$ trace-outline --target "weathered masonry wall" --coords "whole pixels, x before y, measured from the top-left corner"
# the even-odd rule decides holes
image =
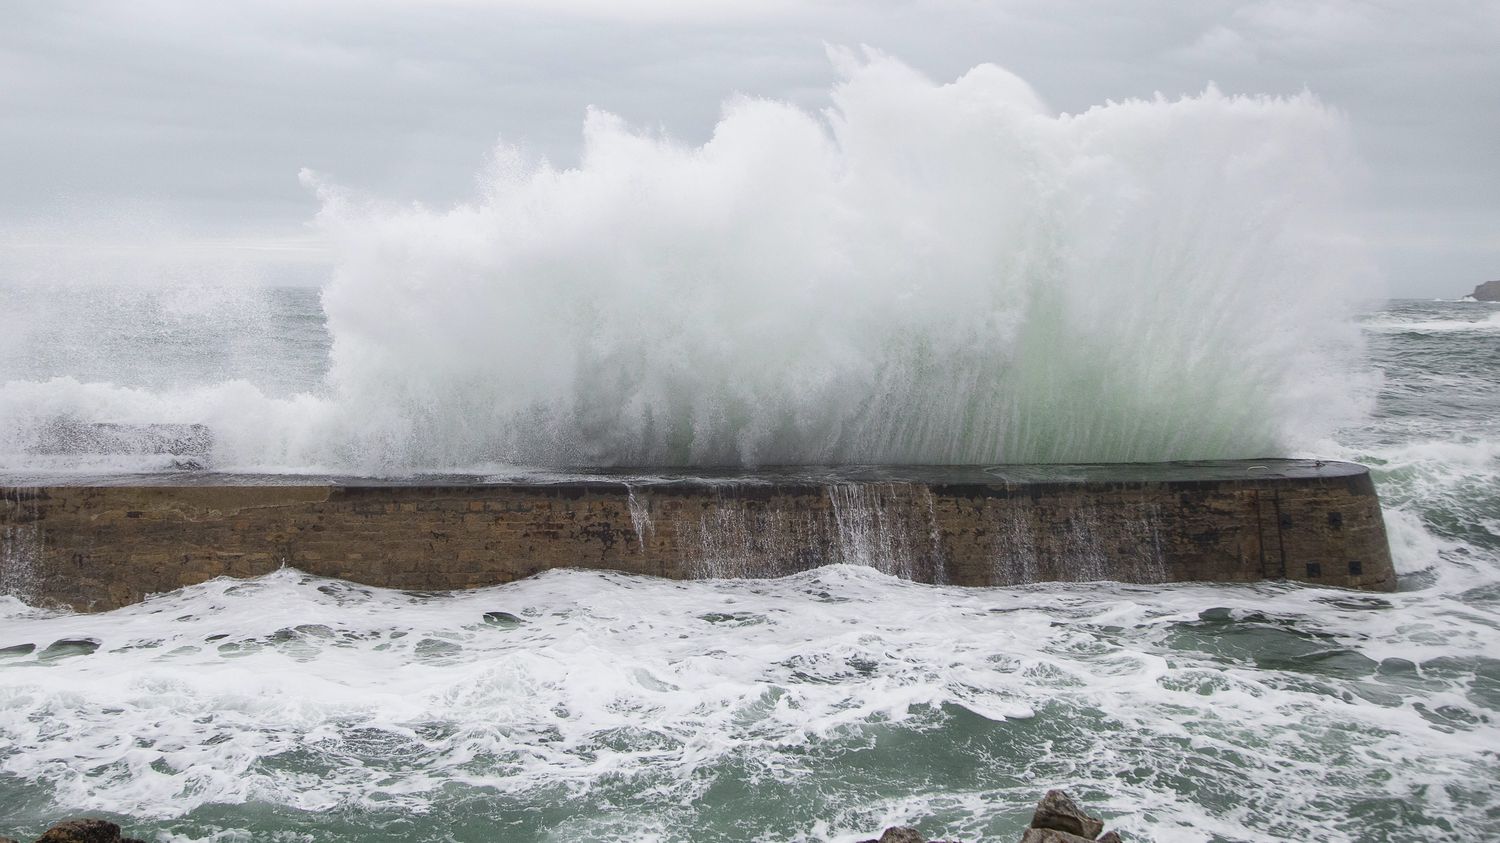
[[[1130,466],[1096,467],[886,470],[873,476],[822,478],[786,471],[736,478],[626,479],[603,475],[550,483],[366,485],[309,481],[307,485],[251,485],[251,478],[222,477],[181,485],[56,485],[0,487],[0,590],[35,604],[101,611],[219,576],[252,577],[286,566],[376,586],[425,590],[468,588],[507,582],[555,567],[588,567],[675,578],[778,576],[829,563],[861,563],[916,580],[978,586],[1105,579],[1142,583],[1282,579],[1382,591],[1396,586],[1384,526],[1371,479],[1359,465],[1261,461],[1152,467],[1147,479],[1130,479]]]

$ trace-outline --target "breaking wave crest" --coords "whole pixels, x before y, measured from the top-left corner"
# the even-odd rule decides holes
[[[602,111],[587,115],[581,163],[563,170],[501,146],[472,202],[445,209],[396,205],[355,195],[304,173],[323,204],[317,219],[338,261],[320,299],[332,345],[306,359],[325,370],[319,387],[287,394],[247,373],[218,382],[153,384],[25,376],[0,386],[0,453],[25,453],[53,420],[206,424],[213,432],[213,461],[222,468],[386,473],[465,469],[494,463],[554,466],[595,464],[954,463],[1147,460],[1249,456],[1306,449],[1365,411],[1366,380],[1355,375],[1361,338],[1351,314],[1368,272],[1338,204],[1347,149],[1343,119],[1308,95],[1285,98],[1230,97],[1211,88],[1196,97],[1111,102],[1075,115],[1053,113],[1020,78],[988,64],[939,85],[888,56],[834,52],[841,78],[822,114],[772,100],[732,99],[709,141],[698,147],[632,128]],[[146,367],[155,351],[145,342],[136,352]]]

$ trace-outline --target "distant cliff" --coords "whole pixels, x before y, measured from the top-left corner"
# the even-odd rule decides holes
[[[1478,301],[1500,302],[1500,280],[1496,280],[1480,284],[1475,289],[1471,296]]]

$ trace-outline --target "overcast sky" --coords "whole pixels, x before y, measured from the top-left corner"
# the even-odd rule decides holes
[[[945,82],[986,61],[1023,76],[1057,112],[1077,112],[1110,99],[1198,94],[1211,80],[1228,93],[1293,94],[1307,89],[1347,115],[1366,176],[1357,189],[1363,224],[1392,294],[1451,296],[1500,275],[1500,1],[1214,0],[1046,0],[887,2],[540,0],[528,2],[349,0],[263,0],[259,2],[0,0],[0,248],[15,253],[47,242],[157,237],[250,255],[276,272],[305,262],[316,279],[320,252],[306,225],[318,206],[297,175],[307,167],[336,182],[388,197],[439,204],[470,198],[490,150],[501,137],[564,167],[576,163],[585,108],[594,106],[692,143],[708,139],[723,100],[737,92],[822,107],[834,76],[824,45],[872,45]]]

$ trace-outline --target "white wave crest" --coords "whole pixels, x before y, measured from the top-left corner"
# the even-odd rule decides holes
[[[988,64],[939,85],[886,55],[833,53],[841,77],[821,115],[773,100],[732,99],[708,143],[688,146],[591,111],[580,165],[560,170],[505,146],[496,151],[477,200],[451,208],[401,207],[358,197],[307,174],[324,206],[317,218],[339,261],[321,299],[333,341],[326,389],[295,397],[245,382],[139,389],[63,380],[15,380],[0,389],[0,438],[23,439],[45,412],[212,424],[218,464],[242,468],[331,467],[374,474],[498,463],[543,465],[1154,460],[1246,456],[1297,449],[1363,413],[1368,383],[1355,372],[1361,338],[1350,315],[1368,269],[1338,199],[1347,149],[1343,119],[1310,97],[1229,97],[1212,88],[1195,97],[1111,102],[1075,115],[1054,113],[1016,76]]]
[[[1365,330],[1396,333],[1408,332],[1419,333],[1500,332],[1500,310],[1478,319],[1408,319],[1390,318],[1365,321],[1362,326]]]

